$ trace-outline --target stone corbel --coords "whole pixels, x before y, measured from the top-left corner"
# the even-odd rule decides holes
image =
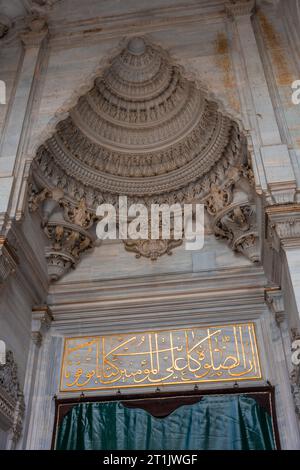
[[[14,249],[8,242],[7,238],[0,236],[0,284],[4,282],[8,277],[11,274],[15,272],[18,263],[18,259]]]
[[[267,289],[265,292],[265,298],[267,303],[271,310],[274,315],[277,325],[279,326],[286,320],[287,316],[284,307],[284,303],[283,294],[281,290],[282,289],[274,289],[270,288],[272,289]]]
[[[227,13],[229,17],[233,18],[248,15],[252,15],[255,9],[255,4],[256,4],[255,0],[231,0],[225,4],[226,13]]]
[[[53,281],[57,280],[77,264],[82,253],[93,247],[94,237],[91,230],[97,217],[87,208],[85,198],[81,199],[77,206],[74,206],[64,199],[64,192],[58,188],[38,190],[33,181],[29,186],[29,197],[28,204],[30,212],[36,212],[40,207],[40,215],[42,220],[41,225],[47,237],[52,244],[48,247],[47,246],[45,255],[47,260],[49,280]]]
[[[32,340],[35,345],[39,347],[41,346],[43,338],[51,326],[53,320],[53,316],[50,309],[47,305],[42,305],[40,306],[35,306],[32,310]]]
[[[271,206],[266,208],[266,238],[273,249],[279,252],[281,247],[284,248],[300,247],[300,204],[289,204],[287,205],[281,205]]]
[[[46,248],[46,255],[49,279],[53,281],[57,280],[68,271],[76,266],[82,254],[93,247],[94,237],[89,229],[93,226],[95,219],[94,214],[87,210],[86,204],[83,198],[75,208],[64,202],[61,204],[63,208],[63,212],[54,214],[47,223],[44,229],[45,233],[51,242],[51,247]]]

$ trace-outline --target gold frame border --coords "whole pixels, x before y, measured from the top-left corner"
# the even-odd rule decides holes
[[[63,355],[61,364],[59,388],[59,393],[77,393],[81,391],[83,392],[112,390],[117,389],[128,389],[133,388],[137,389],[142,388],[149,387],[182,385],[189,384],[216,383],[250,381],[262,380],[261,360],[257,343],[256,327],[257,328],[256,322],[252,322],[238,323],[231,323],[220,325],[203,325],[186,328],[182,327],[183,328],[153,330],[149,330],[108,334],[104,335],[85,336],[81,335],[80,336],[64,337]],[[153,384],[127,385],[116,385],[101,387],[94,387],[86,389],[85,388],[71,389],[66,389],[62,388],[62,376],[65,366],[66,342],[69,340],[73,340],[83,338],[97,338],[117,336],[124,334],[128,335],[133,334],[141,334],[143,333],[152,334],[164,332],[183,331],[181,330],[190,331],[197,328],[199,329],[203,328],[222,328],[230,326],[243,326],[246,325],[251,325],[254,335],[254,342],[255,350],[258,360],[258,365],[259,375],[253,377],[220,379],[200,380],[192,380],[181,382],[169,382],[165,384],[162,384],[158,382]]]

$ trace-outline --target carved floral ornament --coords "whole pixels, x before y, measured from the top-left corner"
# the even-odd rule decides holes
[[[236,122],[220,112],[216,103],[209,100],[203,91],[199,90],[193,82],[186,79],[179,68],[164,50],[147,42],[142,38],[133,38],[96,80],[92,89],[78,100],[77,106],[71,109],[67,118],[59,123],[54,134],[39,148],[32,167],[29,201],[30,211],[41,209],[42,225],[51,244],[46,253],[50,278],[55,280],[76,264],[82,254],[94,245],[95,237],[96,207],[103,203],[110,203],[117,207],[119,195],[127,195],[128,204],[141,203],[148,207],[152,204],[168,204],[201,202],[205,204],[217,237],[227,239],[233,250],[244,253],[253,261],[258,261],[258,249],[252,172],[249,167],[245,140]],[[139,256],[155,259],[166,253],[170,254],[175,246],[180,245],[174,240],[165,241],[159,240],[124,240],[125,248]]]
[[[25,410],[25,406],[23,393],[21,390],[18,379],[17,365],[14,359],[12,351],[7,351],[6,356],[6,363],[3,365],[0,364],[0,419],[5,422],[11,433],[12,441],[17,442],[20,437],[22,430],[23,419]]]

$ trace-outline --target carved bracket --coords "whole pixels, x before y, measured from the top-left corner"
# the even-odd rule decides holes
[[[250,169],[245,166],[240,168],[232,168],[231,173],[231,177],[223,186],[212,185],[210,194],[205,203],[208,212],[212,218],[212,222],[213,230],[217,238],[222,238],[227,240],[230,247],[235,251],[244,255],[254,263],[259,262],[260,258],[259,237],[258,238],[256,215],[256,206],[251,199],[251,193],[252,173]]]

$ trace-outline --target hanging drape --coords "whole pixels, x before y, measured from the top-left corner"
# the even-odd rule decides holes
[[[81,403],[74,406],[64,417],[58,430],[56,449],[65,450],[190,450],[271,450],[275,448],[275,442],[272,425],[272,419],[265,409],[258,404],[255,399],[245,395],[215,395],[203,397],[197,404],[181,406],[164,418],[156,418],[141,408],[127,408],[122,403],[114,401],[108,402]]]

